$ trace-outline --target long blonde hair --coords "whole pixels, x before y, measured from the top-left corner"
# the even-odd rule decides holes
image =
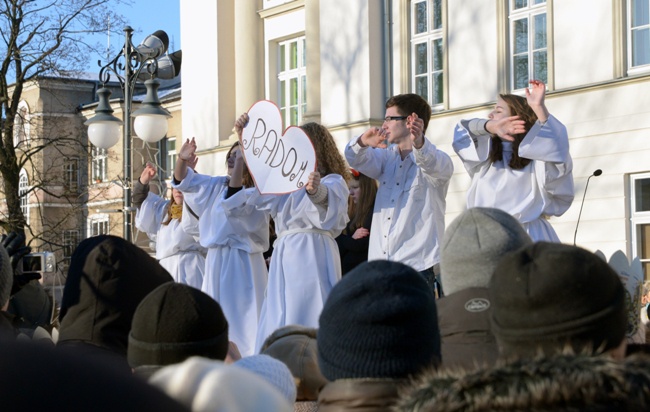
[[[326,127],[314,122],[310,122],[300,126],[310,139],[314,147],[318,165],[318,169],[322,176],[325,176],[332,173],[341,175],[347,181],[351,178],[344,159],[338,149],[332,136]]]

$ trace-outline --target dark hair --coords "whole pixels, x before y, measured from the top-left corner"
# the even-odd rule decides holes
[[[431,107],[427,101],[419,95],[410,93],[412,94],[404,94],[396,95],[388,99],[385,105],[385,108],[396,107],[400,115],[407,116],[413,113],[415,113],[423,120],[424,124],[423,132],[426,132],[432,113]]]
[[[255,184],[249,170],[248,169],[246,164],[244,164],[243,175],[243,181],[242,179],[243,186],[249,188],[255,186]],[[236,147],[240,146],[240,142],[236,141],[231,147],[228,151],[226,155],[226,166],[231,154]],[[243,149],[239,149],[242,150],[243,152]]]
[[[512,144],[513,153],[509,163],[510,168],[517,170],[522,169],[528,165],[532,160],[518,156],[518,149],[526,134],[533,126],[537,120],[537,116],[524,98],[520,96],[511,94],[500,94],[499,96],[508,106],[511,116],[518,116],[526,123],[524,125],[526,132],[520,134],[514,135],[515,140]],[[503,148],[501,139],[497,136],[493,135],[491,141],[490,161],[493,163],[503,159]]]
[[[362,227],[367,216],[373,212],[375,199],[378,189],[376,180],[358,172],[356,174],[352,173],[353,177],[350,181],[355,181],[359,182],[360,194],[356,205],[351,200],[348,209],[348,213],[350,220],[349,226],[353,233],[345,233],[350,235],[353,234],[356,229]]]

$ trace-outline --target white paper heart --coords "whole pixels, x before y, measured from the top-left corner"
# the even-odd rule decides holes
[[[301,128],[292,126],[283,131],[282,119],[278,105],[265,99],[254,104],[248,112],[249,121],[242,133],[241,145],[243,149],[246,163],[258,189],[263,194],[277,194],[290,193],[304,187],[308,180],[309,174],[316,169],[316,156],[314,148],[309,138]]]

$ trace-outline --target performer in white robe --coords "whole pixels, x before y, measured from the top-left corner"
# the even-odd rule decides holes
[[[453,147],[463,163],[471,178],[471,184],[467,194],[467,207],[489,207],[498,208],[511,214],[521,223],[533,240],[560,242],[559,238],[548,221],[548,216],[560,216],[568,210],[574,198],[574,188],[572,170],[572,161],[569,151],[569,142],[565,126],[548,112],[544,103],[545,84],[533,79],[530,90],[526,88],[526,99],[513,95],[501,95],[494,110],[489,114],[489,120],[481,119],[462,120],[455,129]],[[498,152],[499,139],[503,154],[499,160]]]
[[[186,202],[199,217],[200,244],[208,249],[204,281],[201,289],[220,303],[229,324],[229,340],[236,344],[242,356],[251,356],[254,352],[257,328],[267,282],[267,268],[263,254],[269,247],[269,214],[256,210],[253,206],[242,207],[237,216],[227,216],[222,206],[228,192],[229,176],[211,177],[196,173],[184,164],[195,157],[196,144],[193,139],[184,143],[179,153],[175,172],[175,187],[184,193]],[[234,157],[241,156],[237,141],[228,154],[228,168],[230,173],[234,164]],[[179,168],[184,168],[185,174],[179,172]]]
[[[203,281],[206,249],[198,243],[198,219],[183,201],[183,194],[173,189],[173,202],[149,191],[149,183],[156,173],[156,169],[152,164],[148,163],[134,188],[134,203],[138,208],[135,220],[135,226],[156,241],[156,258],[159,262],[172,276],[176,282],[185,284],[200,289]]]
[[[331,136],[325,127],[313,122],[301,126],[314,145],[320,172],[312,172],[305,188],[289,194],[275,195],[271,194],[261,195],[256,188],[242,190],[223,203],[232,215],[245,205],[254,207],[271,215],[274,221],[277,235],[270,263],[268,286],[260,318],[256,347],[257,352],[266,338],[278,328],[291,324],[318,327],[318,320],[326,299],[333,287],[341,278],[340,257],[335,239],[345,227],[349,219],[347,213],[349,192],[345,179],[334,171],[347,175],[348,169]],[[246,113],[237,121],[235,128],[241,136],[241,130],[248,121]]]

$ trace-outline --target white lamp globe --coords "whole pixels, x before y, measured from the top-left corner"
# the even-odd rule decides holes
[[[138,115],[134,121],[134,130],[137,136],[146,142],[153,143],[160,141],[167,134],[168,128],[168,122],[166,116],[158,115]]]
[[[120,131],[118,123],[112,121],[100,122],[89,123],[88,128],[88,137],[91,143],[98,148],[107,149],[115,145],[118,141],[120,137]]]

